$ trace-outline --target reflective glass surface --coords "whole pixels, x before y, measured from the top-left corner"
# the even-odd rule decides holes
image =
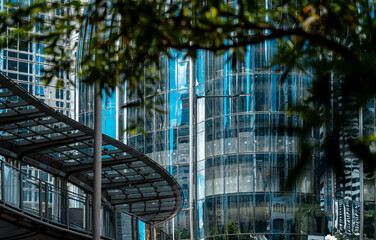
[[[252,236],[262,239],[306,239],[307,235],[322,235],[338,231],[360,234],[360,180],[362,176],[358,160],[353,156],[345,156],[348,162],[346,166],[346,183],[338,183],[330,172],[318,177],[314,170],[320,168],[323,160],[319,156],[319,150],[311,162],[305,166],[300,180],[292,183],[291,191],[284,190],[288,177],[292,174],[298,158],[298,143],[297,130],[302,124],[299,116],[289,113],[288,109],[297,104],[306,97],[311,78],[309,74],[296,71],[289,72],[285,82],[280,81],[281,73],[275,69],[267,68],[269,59],[275,52],[275,42],[270,42],[248,47],[245,57],[234,64],[227,60],[228,54],[217,56],[210,52],[198,51],[198,57],[195,62],[195,95],[193,101],[195,123],[193,136],[194,146],[194,173],[189,172],[189,121],[185,120],[189,118],[188,70],[192,67],[181,59],[179,52],[172,50],[173,59],[167,60],[162,57],[164,80],[159,97],[166,99],[163,107],[166,111],[165,117],[155,116],[153,122],[159,121],[157,131],[147,126],[148,135],[144,137],[140,134],[124,136],[128,142],[158,161],[175,176],[182,187],[188,201],[189,187],[194,187],[195,207],[193,223],[194,231],[199,239],[248,239]],[[168,231],[178,239],[189,239],[188,211],[183,211],[180,216],[165,224]],[[375,103],[371,101],[363,113],[364,131],[373,132],[375,128]],[[375,200],[374,182],[373,178],[366,181],[364,187],[365,198]],[[312,141],[318,143],[322,134],[319,129],[312,132]],[[189,173],[195,176],[195,186],[188,186]],[[133,119],[137,113],[133,110],[127,110],[125,114]],[[359,119],[354,117],[354,126],[359,123]],[[351,216],[351,221],[344,221]],[[124,102],[132,102],[130,98]]]

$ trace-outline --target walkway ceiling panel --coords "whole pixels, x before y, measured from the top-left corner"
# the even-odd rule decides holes
[[[59,176],[64,177],[73,183],[90,192],[92,191],[94,130],[58,112],[33,96],[2,73],[0,73],[0,134],[1,153],[16,158],[25,163]],[[126,204],[123,208],[134,214],[139,216],[148,221],[159,222],[164,221],[174,216],[181,210],[183,202],[182,190],[176,181],[165,169],[149,158],[126,145],[103,134],[102,139],[102,169],[103,195],[111,205],[122,205]]]

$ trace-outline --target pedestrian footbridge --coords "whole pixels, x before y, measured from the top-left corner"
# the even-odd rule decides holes
[[[90,239],[92,228],[91,216],[92,212],[94,130],[83,125],[56,111],[33,96],[2,73],[0,73],[0,234],[0,239]],[[101,231],[103,239],[137,239],[141,236],[146,236],[150,239],[163,239],[169,237],[152,225],[167,220],[177,215],[182,208],[183,200],[182,190],[176,181],[165,169],[149,158],[126,145],[110,137],[102,135],[102,227]]]

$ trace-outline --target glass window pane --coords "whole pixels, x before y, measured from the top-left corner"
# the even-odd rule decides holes
[[[255,166],[255,191],[258,192],[264,192],[269,191],[269,189],[270,175],[266,173],[269,171],[269,155],[265,154],[257,154],[255,157],[254,168]]]
[[[224,157],[216,157],[214,160],[214,194],[223,194],[224,192]]]
[[[253,186],[253,176],[254,172],[253,167],[253,155],[240,155],[239,158],[239,192],[253,192],[254,187]]]
[[[254,115],[242,115],[240,116],[239,117],[239,151],[240,153],[249,152],[254,152],[255,144],[256,146],[255,138],[254,133],[255,135],[254,129],[255,131],[255,123],[254,119],[255,119]]]
[[[269,125],[269,114],[256,114],[255,117],[255,141],[254,139],[255,145],[255,151],[258,152],[268,152],[269,150]]]
[[[205,147],[206,145],[205,155],[206,157],[210,157],[213,156],[213,143],[214,145],[213,138],[213,121],[210,119],[205,122]]]
[[[204,205],[205,210],[204,215],[204,230],[205,236],[210,236],[214,235],[215,228],[214,221],[214,212],[215,208],[214,207],[214,203],[213,198],[207,198],[205,201],[205,207]]]
[[[255,102],[255,110],[258,111],[269,111],[269,82],[268,84],[269,79],[269,75],[267,74],[256,74],[254,79],[255,85],[255,89],[254,87],[255,94],[254,98]]]
[[[219,155],[223,155],[224,141],[224,119],[222,118],[216,118],[214,122],[214,151],[213,155],[215,156]]]
[[[280,78],[281,80],[281,75],[276,74],[272,74],[271,77],[271,110],[274,111],[285,111],[285,90],[284,85],[281,85]]]
[[[206,168],[205,173],[205,196],[212,196],[213,194],[213,187],[214,169],[212,164],[213,162],[211,158],[207,159],[205,164]]]
[[[228,193],[234,193],[238,192],[238,171],[237,156],[227,156],[225,162],[225,192]]]
[[[237,121],[237,117],[235,116],[231,116],[229,117],[225,117],[224,122],[225,120],[225,129],[224,127],[225,135],[225,153],[237,153],[238,151],[238,136]]]
[[[226,210],[225,205],[226,205],[225,198],[226,197],[220,196],[214,198],[215,200],[215,234],[224,234],[225,232],[225,214]]]
[[[255,197],[255,232],[260,233],[267,233],[270,229],[270,212],[269,199],[269,195],[263,194],[256,194]]]
[[[251,195],[240,195],[239,198],[239,217],[240,225],[239,223],[240,229],[240,233],[253,233],[254,231],[254,226],[253,222],[254,218],[254,213],[253,200],[252,202],[253,196]]]
[[[271,191],[274,192],[282,192],[284,187],[285,181],[285,162],[286,162],[284,154],[272,154],[270,160],[270,166],[271,166],[270,170],[271,174]]]
[[[227,199],[227,207],[225,208],[226,214],[226,234],[238,234],[239,230],[239,226],[238,217],[239,216],[238,211],[238,196],[236,195],[232,195],[234,196],[228,196]]]
[[[271,114],[271,151],[274,152],[285,152],[285,115],[281,114]]]

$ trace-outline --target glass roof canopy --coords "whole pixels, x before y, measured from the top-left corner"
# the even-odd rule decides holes
[[[56,111],[36,98],[1,72],[0,74],[0,153],[41,169],[55,175],[65,178],[70,182],[91,193],[93,189],[93,162],[94,130]],[[173,217],[181,210],[183,202],[182,190],[176,181],[165,169],[149,158],[126,145],[103,134],[102,139],[102,200],[112,205],[118,205],[125,210],[142,218],[147,221],[156,222],[164,221]]]

